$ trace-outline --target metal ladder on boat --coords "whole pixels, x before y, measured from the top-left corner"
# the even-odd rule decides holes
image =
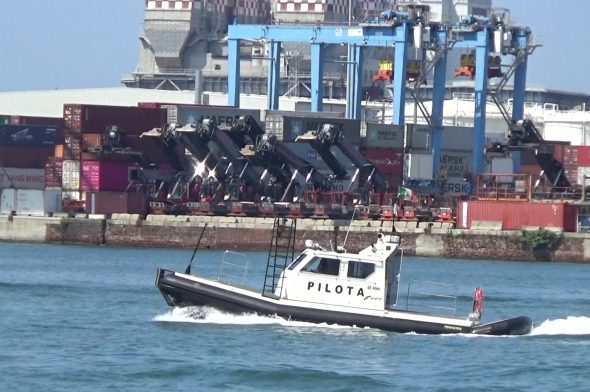
[[[268,255],[265,279],[263,289],[263,295],[272,297],[276,296],[275,291],[278,285],[281,274],[288,264],[292,262],[294,255],[294,250],[296,227],[296,219],[280,218],[275,218],[274,222],[271,242]]]

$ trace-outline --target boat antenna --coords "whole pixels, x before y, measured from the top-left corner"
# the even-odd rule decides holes
[[[355,205],[353,211],[353,213],[350,220],[345,237],[344,242],[342,246],[344,248],[346,245],[347,240],[353,220],[354,220],[354,216],[358,207],[358,205]]]
[[[189,274],[191,273],[191,269],[192,263],[195,257],[196,253],[198,249],[204,233],[206,229],[207,225],[207,223],[206,221],[201,232],[197,243],[193,253],[190,261],[185,271],[185,274]]]

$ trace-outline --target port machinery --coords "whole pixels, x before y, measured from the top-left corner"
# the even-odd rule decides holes
[[[317,130],[311,130],[300,137],[299,142],[310,143],[327,163],[332,172],[320,170],[308,161],[299,156],[273,134],[265,134],[257,122],[250,116],[241,116],[229,125],[220,125],[207,118],[196,124],[171,124],[145,132],[141,137],[155,137],[168,153],[174,153],[177,144],[184,146],[191,156],[181,159],[175,158],[171,162],[181,162],[183,175],[177,177],[186,188],[194,189],[196,183],[200,189],[191,195],[187,192],[173,200],[154,199],[151,203],[152,212],[162,213],[251,216],[300,216],[320,218],[368,218],[393,218],[390,214],[396,195],[387,182],[372,163],[360,154],[353,145],[346,141],[339,126],[329,123],[320,124]],[[341,149],[356,168],[352,179],[330,151],[331,146]],[[337,180],[350,181],[346,190],[336,190],[332,187]],[[358,175],[364,179],[358,189],[351,187]],[[173,188],[177,190],[178,182]]]
[[[267,109],[278,110],[281,42],[308,42],[311,46],[311,110],[316,112],[323,111],[323,65],[327,60],[322,49],[327,45],[348,45],[347,100],[347,118],[361,118],[361,93],[363,49],[367,47],[395,47],[392,62],[392,75],[407,75],[409,50],[431,52],[430,56],[423,55],[424,63],[419,74],[409,84],[405,77],[393,77],[393,125],[405,124],[405,96],[408,89],[432,129],[433,173],[439,173],[443,111],[448,51],[453,48],[473,49],[473,57],[469,66],[474,82],[475,106],[472,172],[474,177],[483,172],[486,119],[486,101],[488,94],[499,107],[507,123],[511,125],[523,119],[528,57],[535,50],[531,30],[527,27],[511,26],[506,10],[487,16],[471,15],[452,26],[428,21],[428,6],[415,6],[403,8],[402,4],[395,9],[387,10],[377,19],[360,24],[340,25],[245,25],[233,24],[228,27],[228,105],[240,107],[240,70],[239,59],[240,41],[245,40],[264,42],[268,49],[268,59]],[[430,113],[421,102],[420,87],[432,72],[433,78],[432,108]],[[499,93],[511,78],[514,84],[511,114],[499,99]],[[505,72],[499,72],[496,58],[501,55],[514,57],[514,61]],[[490,85],[490,75],[501,81]],[[519,169],[515,163],[514,172]]]

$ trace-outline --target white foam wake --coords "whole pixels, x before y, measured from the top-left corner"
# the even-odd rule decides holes
[[[583,317],[569,316],[565,319],[546,320],[537,327],[532,330],[531,335],[590,335],[590,317]]]
[[[262,316],[254,314],[236,314],[226,313],[210,307],[187,307],[183,308],[174,308],[163,314],[155,316],[152,321],[165,322],[186,323],[221,324],[246,325],[267,325],[271,324],[294,327],[317,327],[335,329],[351,329],[355,327],[336,325],[330,325],[325,323],[317,324],[312,323],[288,320],[275,316]]]

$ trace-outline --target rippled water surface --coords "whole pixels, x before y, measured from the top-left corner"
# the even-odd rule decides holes
[[[459,295],[459,313],[467,313],[474,286],[482,286],[485,291],[484,322],[515,315],[529,315],[535,324],[531,335],[521,337],[437,336],[392,333],[369,329],[303,323],[252,315],[229,315],[210,308],[169,309],[154,286],[156,267],[163,266],[183,270],[192,254],[191,250],[116,248],[19,244],[3,243],[0,249],[0,390],[102,391],[107,390],[183,390],[281,391],[306,390],[336,391],[421,390],[454,391],[491,390],[588,390],[588,371],[590,364],[590,266],[570,263],[530,263],[404,258],[402,288],[415,279],[456,284]],[[264,253],[247,252],[229,256],[248,261],[249,267],[243,278],[250,285],[261,287],[266,257]],[[199,250],[193,271],[214,276],[218,271],[222,251]]]

